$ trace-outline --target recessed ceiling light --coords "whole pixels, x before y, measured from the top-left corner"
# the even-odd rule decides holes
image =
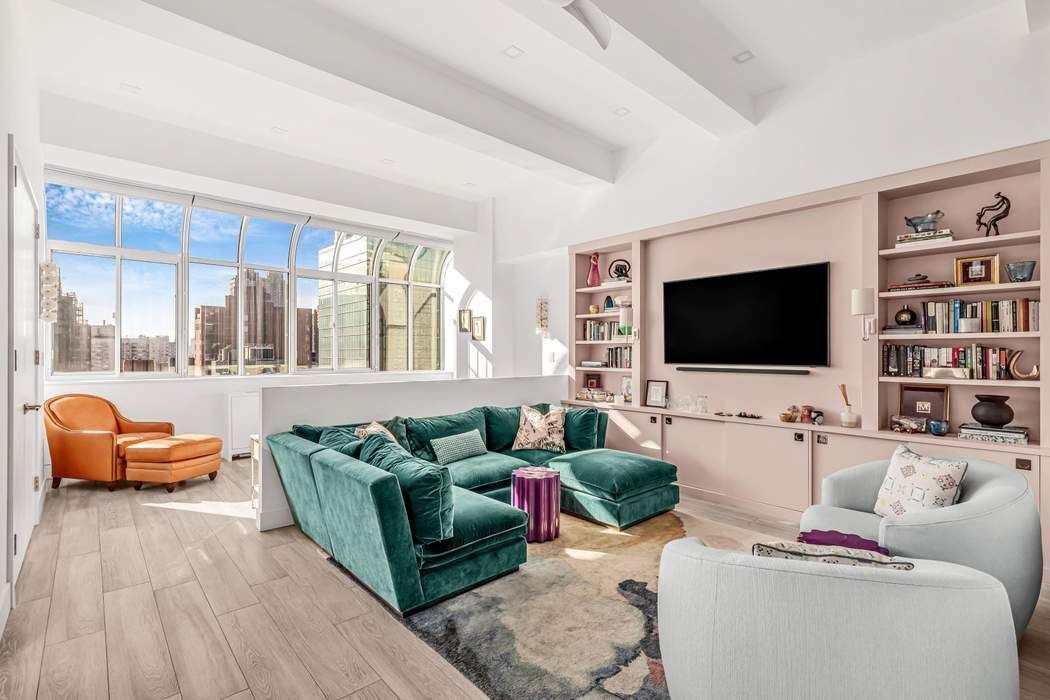
[[[612,112],[619,117],[624,117],[630,114],[631,110],[626,107],[619,107]]]
[[[745,50],[732,56],[732,60],[738,64],[742,64],[747,62],[755,58],[755,56],[751,50]]]
[[[141,86],[125,82],[121,82],[118,87],[123,91],[133,94],[139,94],[142,90]]]
[[[282,127],[274,125],[270,129],[271,132],[278,135],[284,135],[288,133],[288,130]]]
[[[382,164],[390,166],[395,164],[395,160],[388,158],[384,158],[380,160],[381,164]]]
[[[503,53],[507,56],[512,59],[516,59],[523,55],[526,52],[524,50],[517,46],[513,44],[504,49]]]

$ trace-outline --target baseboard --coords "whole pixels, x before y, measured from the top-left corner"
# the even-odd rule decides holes
[[[283,527],[294,524],[294,520],[288,507],[266,511],[262,510],[257,511],[257,526],[260,531],[264,531]]]
[[[715,503],[733,506],[767,518],[773,518],[797,524],[801,517],[801,512],[781,507],[750,500],[737,498],[719,493],[678,484],[682,494]]]

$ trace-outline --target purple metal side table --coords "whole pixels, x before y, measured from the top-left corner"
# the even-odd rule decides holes
[[[529,517],[526,535],[527,542],[544,542],[558,538],[560,527],[560,474],[555,470],[542,467],[523,467],[512,472],[512,505],[526,512]]]

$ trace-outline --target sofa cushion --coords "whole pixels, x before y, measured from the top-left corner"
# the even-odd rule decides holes
[[[349,424],[343,424],[332,426],[319,426],[304,424],[292,425],[292,433],[299,437],[318,443],[321,435],[326,428],[339,428],[348,429],[352,432],[357,428],[369,425],[370,421]],[[408,448],[408,441],[406,431],[405,418],[396,416],[386,421],[378,421],[394,435],[398,443],[404,447]]]
[[[321,446],[328,447],[348,456],[358,458],[364,440],[356,435],[356,428],[348,427],[332,426],[323,429],[317,441]]]
[[[465,433],[431,439],[431,447],[435,454],[437,462],[442,465],[485,454],[487,450],[483,438],[476,428]]]
[[[521,449],[517,450],[509,449],[500,453],[521,460],[532,466],[541,466],[546,465],[549,461],[567,453],[562,453],[536,449]]]
[[[486,429],[484,411],[480,408],[474,408],[464,412],[442,416],[419,418],[407,418],[406,423],[409,450],[416,456],[427,461],[435,461],[436,457],[430,443],[434,438],[438,438],[461,434],[476,429],[485,439]]]
[[[452,492],[454,506],[453,537],[440,542],[416,545],[416,551],[420,569],[430,569],[437,568],[515,539],[524,537],[529,516],[524,511],[463,488],[453,487]]]
[[[648,490],[674,482],[677,478],[677,468],[673,464],[647,456],[603,448],[560,455],[546,465],[561,472],[561,487],[588,493],[614,502]]]
[[[878,494],[874,512],[885,517],[898,518],[908,514],[950,506],[957,502],[960,492],[960,486],[967,469],[966,460],[939,459],[917,454],[904,445],[899,445],[894,452]]]
[[[503,452],[511,448],[518,430],[520,419],[520,407],[505,407],[487,406],[483,408],[487,430],[486,443],[489,450],[495,452]],[[550,409],[550,404],[536,404],[532,407],[545,413]]]
[[[418,459],[382,434],[372,434],[365,439],[361,448],[360,460],[396,475],[398,479],[414,540],[418,543],[423,544],[445,540],[453,535],[453,514],[452,481],[448,468]]]
[[[565,411],[564,427],[566,451],[588,450],[597,448],[598,420],[598,410],[592,406],[583,408],[571,408]]]
[[[119,458],[126,458],[127,446],[144,441],[172,437],[166,433],[154,432],[143,432],[141,433],[125,433],[116,435],[116,445]]]
[[[484,454],[451,463],[447,467],[451,474],[452,483],[456,486],[472,490],[486,490],[509,484],[511,480],[511,473],[516,469],[530,464],[510,456],[493,452],[488,452]]]

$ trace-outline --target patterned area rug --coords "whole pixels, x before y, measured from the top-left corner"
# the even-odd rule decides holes
[[[660,652],[657,621],[657,579],[661,549],[668,541],[692,535],[716,548],[748,550],[752,542],[769,538],[755,532],[675,512],[664,514],[622,532],[562,514],[560,538],[552,542],[529,545],[528,562],[519,571],[408,617],[403,623],[492,698],[667,698]]]

